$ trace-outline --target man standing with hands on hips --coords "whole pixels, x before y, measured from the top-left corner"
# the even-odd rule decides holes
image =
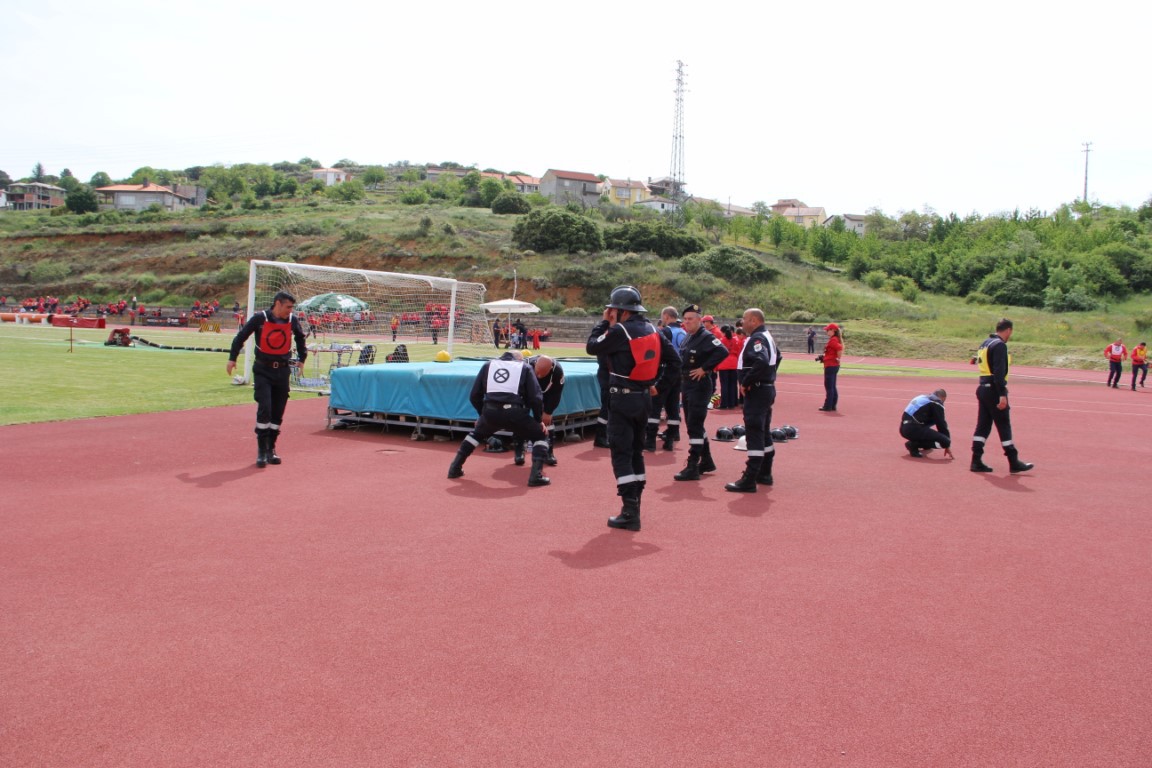
[[[978,402],[978,415],[972,447],[971,471],[979,473],[993,472],[992,468],[984,464],[982,460],[986,441],[995,423],[1012,475],[1033,469],[1034,465],[1020,460],[1013,439],[1009,410],[1007,380],[1010,360],[1007,344],[1013,333],[1013,322],[1006,318],[997,323],[995,333],[989,336],[978,349],[976,357],[980,375],[980,382],[976,393]]]
[[[684,308],[682,315],[684,329],[687,335],[681,347],[681,389],[683,393],[683,410],[688,433],[689,453],[686,467],[673,478],[678,481],[700,480],[702,473],[713,472],[717,468],[712,459],[705,424],[710,400],[714,391],[712,376],[717,367],[728,359],[728,349],[717,337],[702,327],[701,308],[695,303]]]
[[[775,395],[775,380],[780,357],[773,339],[765,327],[765,319],[762,310],[750,307],[743,315],[742,322],[748,334],[738,365],[739,388],[744,397],[743,410],[747,450],[746,469],[737,481],[725,485],[726,492],[755,493],[758,484],[773,486],[774,445],[769,430]]]
[[[229,375],[233,375],[237,359],[245,343],[250,336],[256,335],[255,360],[253,366],[254,399],[257,403],[256,432],[258,443],[257,467],[263,468],[268,464],[278,465],[282,462],[275,449],[290,392],[290,372],[293,365],[303,366],[307,358],[306,338],[299,321],[292,312],[296,301],[291,294],[282,291],[275,294],[271,308],[254,314],[238,332],[232,343],[226,369]],[[295,341],[299,362],[294,364],[291,353],[293,340]]]
[[[585,350],[603,361],[607,377],[608,412],[607,429],[612,467],[622,505],[620,513],[607,521],[609,527],[639,532],[641,496],[646,483],[644,445],[647,423],[652,407],[652,395],[667,392],[680,373],[680,359],[667,337],[658,332],[645,318],[640,292],[634,286],[620,286],[613,290],[601,321],[592,329]]]

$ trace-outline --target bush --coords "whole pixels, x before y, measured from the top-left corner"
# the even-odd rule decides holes
[[[420,205],[427,204],[430,199],[429,194],[423,189],[418,187],[405,190],[400,196],[400,203],[407,205]]]
[[[814,323],[816,318],[813,313],[802,310],[798,310],[791,313],[788,318],[790,322],[805,323]]]
[[[496,197],[493,201],[491,207],[492,212],[496,214],[525,214],[531,211],[531,206],[527,200],[520,194],[516,192],[504,192]]]
[[[214,279],[217,283],[228,285],[241,283],[247,281],[249,274],[249,264],[245,261],[232,261],[222,266],[217,272]]]
[[[588,312],[582,307],[570,307],[565,309],[560,313],[562,316],[583,317],[588,317]]]
[[[607,230],[605,234],[605,247],[613,250],[655,253],[663,258],[676,258],[703,251],[708,247],[703,238],[688,233],[662,221],[654,222],[628,222],[620,226]]]
[[[515,224],[512,235],[513,241],[519,248],[540,251],[550,251],[563,250],[568,252],[583,251],[599,251],[603,246],[603,238],[600,230],[596,224],[583,216],[561,208],[535,209]]]
[[[1152,313],[1145,312],[1145,313],[1138,315],[1134,318],[1135,327],[1141,332],[1145,332],[1152,328]]]
[[[39,284],[59,282],[67,279],[71,272],[71,269],[68,263],[45,260],[36,263],[29,271],[28,276],[31,281]]]
[[[882,270],[872,270],[863,275],[862,281],[871,288],[875,290],[882,290],[888,281],[888,274]]]
[[[724,245],[714,247],[702,253],[684,257],[680,263],[681,271],[690,274],[711,274],[738,284],[747,285],[758,282],[772,281],[779,275],[778,271],[768,266],[758,258],[735,246]]]

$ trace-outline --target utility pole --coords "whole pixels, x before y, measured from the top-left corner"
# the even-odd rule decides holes
[[[1083,142],[1084,147],[1083,151],[1085,155],[1084,176],[1083,202],[1088,203],[1088,166],[1089,154],[1091,151],[1092,142]]]
[[[675,96],[675,109],[673,131],[673,142],[669,176],[672,184],[672,191],[671,198],[680,203],[683,198],[684,172],[684,85],[685,79],[683,62],[678,59]]]

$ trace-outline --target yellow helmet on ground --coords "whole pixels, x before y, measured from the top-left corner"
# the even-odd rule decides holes
[[[435,360],[437,362],[452,362],[452,356],[445,350],[441,350],[436,353]]]

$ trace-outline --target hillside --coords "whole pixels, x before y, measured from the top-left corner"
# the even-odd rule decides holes
[[[1104,344],[1119,336],[1137,336],[1143,302],[1139,297],[1098,311],[1053,315],[1040,310],[967,304],[959,299],[922,292],[911,300],[888,290],[876,290],[829,267],[804,260],[795,252],[764,247],[754,253],[779,274],[774,280],[738,286],[711,274],[682,272],[679,263],[650,254],[618,253],[580,254],[523,252],[512,245],[511,228],[518,216],[498,216],[485,209],[436,205],[404,206],[373,195],[358,203],[289,202],[256,209],[165,214],[61,216],[21,212],[0,212],[0,293],[15,299],[49,293],[65,298],[80,294],[102,302],[135,295],[148,306],[186,307],[195,299],[217,299],[225,305],[244,300],[248,259],[288,260],[312,264],[449,276],[486,284],[490,298],[511,296],[515,280],[517,297],[535,302],[550,315],[581,308],[597,313],[610,288],[623,282],[639,285],[650,307],[699,301],[719,316],[736,317],[747,306],[761,306],[774,319],[804,322],[838,321],[847,324],[849,349],[853,352],[933,358],[966,356],[1000,315],[1012,316],[1019,327],[1014,345],[1020,362],[1096,367]]]

